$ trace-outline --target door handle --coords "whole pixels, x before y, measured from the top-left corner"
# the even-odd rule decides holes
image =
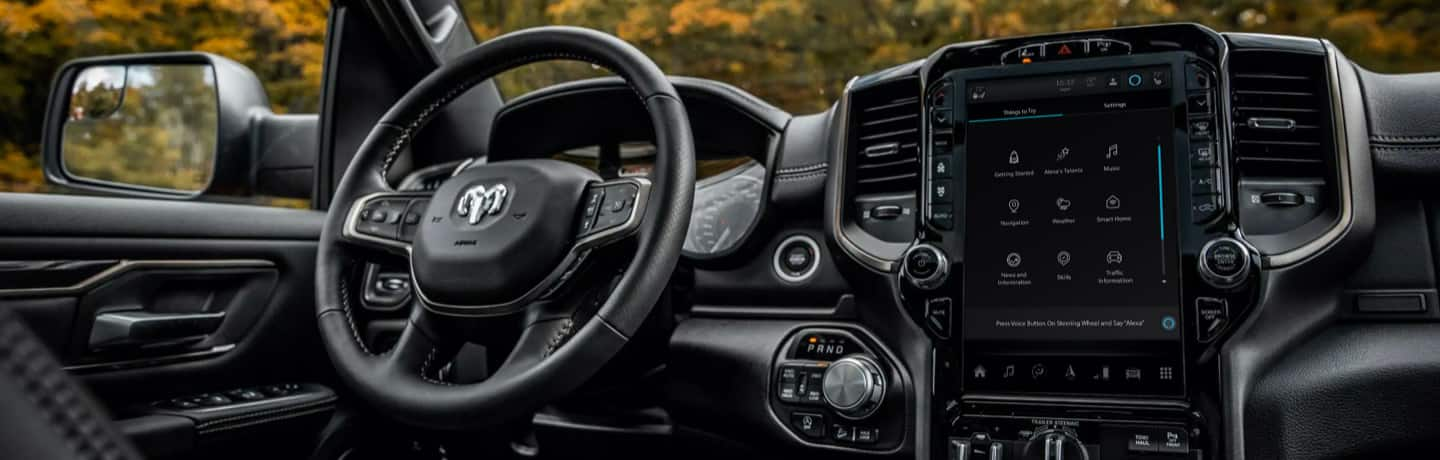
[[[141,311],[125,311],[99,314],[95,319],[88,344],[93,348],[97,348],[126,345],[155,345],[180,342],[198,338],[216,331],[225,317],[225,312],[199,313],[160,313]]]

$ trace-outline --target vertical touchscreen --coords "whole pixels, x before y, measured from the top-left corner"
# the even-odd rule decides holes
[[[1180,276],[1175,213],[1175,117],[1170,66],[995,80],[971,80],[965,85],[966,117],[963,328],[968,365],[981,372],[968,372],[967,381],[977,387],[1031,388],[1061,392],[1118,391],[1138,393],[1165,393],[1180,386]]]

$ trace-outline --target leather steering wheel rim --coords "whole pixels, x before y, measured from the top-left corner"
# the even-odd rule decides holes
[[[380,411],[404,423],[433,429],[471,429],[490,426],[531,412],[578,387],[616,353],[640,327],[664,289],[679,259],[693,198],[695,158],[688,117],[677,92],[663,72],[642,52],[620,39],[598,31],[572,27],[541,27],[514,32],[492,39],[453,59],[419,82],[387,112],[368,135],[337,186],[321,235],[316,264],[317,319],[323,343],[341,378],[355,393]],[[381,354],[367,348],[354,321],[355,292],[350,288],[350,275],[365,251],[345,239],[344,230],[351,211],[364,196],[394,191],[389,182],[390,168],[416,133],[441,107],[476,85],[506,70],[545,60],[578,60],[604,67],[626,80],[647,109],[653,126],[657,153],[646,206],[635,211],[639,216],[634,253],[614,289],[592,318],[580,325],[558,323],[533,325],[525,330],[509,359],[488,380],[459,386],[424,377],[441,341],[433,324],[447,320],[417,306],[395,347]]]

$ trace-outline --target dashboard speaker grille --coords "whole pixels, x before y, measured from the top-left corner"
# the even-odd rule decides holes
[[[902,193],[915,193],[920,186],[919,150],[921,138],[921,115],[919,78],[905,78],[854,91],[851,97],[848,158],[853,159],[853,186],[855,196]]]
[[[1325,59],[1324,55],[1271,51],[1239,51],[1233,54],[1231,64],[1232,116],[1234,139],[1234,151],[1241,174],[1252,177],[1293,177],[1321,179],[1327,176],[1328,164],[1333,152],[1329,95],[1326,77]]]

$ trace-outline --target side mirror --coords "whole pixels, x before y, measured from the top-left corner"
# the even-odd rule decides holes
[[[281,116],[271,113],[265,89],[252,71],[240,63],[208,53],[181,52],[106,56],[69,61],[59,70],[49,98],[43,138],[44,171],[50,182],[78,189],[161,198],[195,198],[203,195],[309,197],[313,174],[296,175],[303,170],[313,171],[318,125],[316,116]],[[277,131],[283,131],[288,146],[269,149]],[[267,164],[283,168],[283,172],[267,171]],[[271,173],[284,173],[284,180],[273,180]]]

